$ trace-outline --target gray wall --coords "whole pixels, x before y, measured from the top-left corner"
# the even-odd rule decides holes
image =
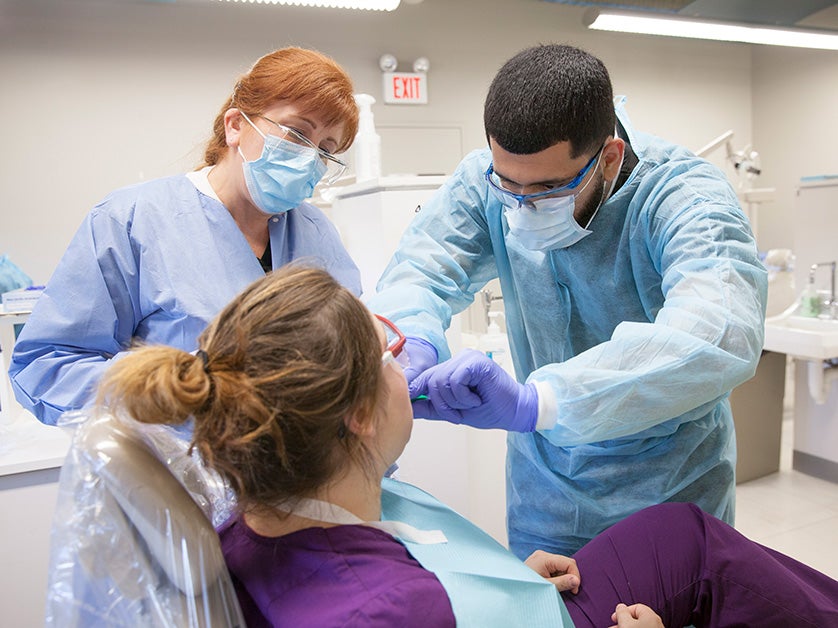
[[[352,74],[357,89],[381,97],[381,75],[376,61],[385,51],[395,54],[408,72],[415,57],[427,56],[431,63],[428,106],[375,105],[374,114],[383,136],[384,172],[449,172],[461,155],[439,154],[415,139],[449,128],[459,133],[460,154],[484,145],[481,104],[489,81],[504,60],[522,48],[538,42],[568,42],[587,48],[607,62],[617,91],[629,95],[629,112],[637,126],[697,149],[728,129],[734,129],[736,148],[752,141],[762,154],[765,173],[758,185],[777,185],[779,198],[790,198],[797,176],[813,172],[838,172],[838,157],[827,148],[835,144],[836,53],[780,50],[733,44],[590,32],[581,25],[582,8],[528,0],[428,0],[387,13],[297,8],[187,0],[160,2],[129,0],[0,0],[0,115],[4,121],[5,152],[0,163],[0,253],[6,252],[38,282],[46,282],[85,213],[114,187],[192,168],[198,161],[213,118],[237,77],[259,56],[277,47],[291,44],[317,48],[335,57]],[[787,202],[765,208],[764,239],[769,246],[782,246],[787,235]],[[723,166],[723,149],[710,157]]]
[[[813,51],[767,47],[755,47],[753,57],[753,98],[754,142],[761,152],[763,173],[758,184],[776,188],[776,200],[762,208],[759,219],[759,241],[762,248],[791,248],[796,222],[795,213],[797,184],[802,176],[838,175],[838,51]],[[838,207],[834,207],[836,217],[828,224],[822,225],[823,237],[834,242],[832,259],[838,259]]]

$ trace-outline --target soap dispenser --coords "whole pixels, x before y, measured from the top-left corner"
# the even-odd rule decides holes
[[[380,156],[381,140],[374,127],[374,119],[371,107],[375,102],[375,98],[368,94],[358,93],[354,97],[359,109],[359,126],[354,142],[354,164],[356,176],[356,181],[375,179],[381,175],[381,160]]]
[[[503,316],[502,312],[488,312],[489,321],[487,332],[480,337],[479,345],[479,349],[514,377],[514,369],[512,365],[510,350],[507,335],[501,331],[500,327],[497,322],[498,317]]]
[[[815,287],[815,283],[814,268],[811,268],[809,274],[808,283],[800,298],[800,315],[808,317],[816,317],[820,314],[821,308],[821,303],[820,298]]]

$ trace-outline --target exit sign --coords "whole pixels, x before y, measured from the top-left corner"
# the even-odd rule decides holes
[[[383,74],[383,84],[384,102],[392,104],[424,104],[428,103],[427,86],[427,73],[411,73],[391,72]]]

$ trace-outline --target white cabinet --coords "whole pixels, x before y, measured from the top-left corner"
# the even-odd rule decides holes
[[[0,539],[0,553],[4,564],[0,572],[0,607],[3,611],[2,624],[6,626],[43,626],[47,584],[51,526],[58,489],[59,470],[69,446],[70,436],[62,429],[43,425],[14,399],[8,377],[8,367],[17,329],[28,319],[28,312],[5,312],[0,305],[0,430]]]
[[[0,425],[0,526],[0,554],[3,558],[3,566],[0,570],[0,607],[3,611],[2,626],[43,626],[46,599],[51,528],[58,490],[59,471],[69,446],[70,436],[60,428],[41,425],[34,416],[13,401],[10,418],[8,410]]]
[[[332,220],[338,229],[344,244],[361,270],[362,286],[365,294],[374,294],[376,283],[393,253],[402,233],[421,207],[446,180],[446,176],[427,176],[405,175],[381,177],[339,188],[334,193],[334,199],[330,213]]]

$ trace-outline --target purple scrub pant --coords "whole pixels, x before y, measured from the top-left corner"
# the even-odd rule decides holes
[[[618,603],[648,605],[662,617],[664,626],[763,627],[838,626],[838,582],[791,558],[749,540],[728,525],[690,504],[668,503],[648,508],[616,524],[599,535],[574,555],[582,576],[579,594],[563,593],[563,598],[576,627],[607,627],[614,624],[610,617]]]

